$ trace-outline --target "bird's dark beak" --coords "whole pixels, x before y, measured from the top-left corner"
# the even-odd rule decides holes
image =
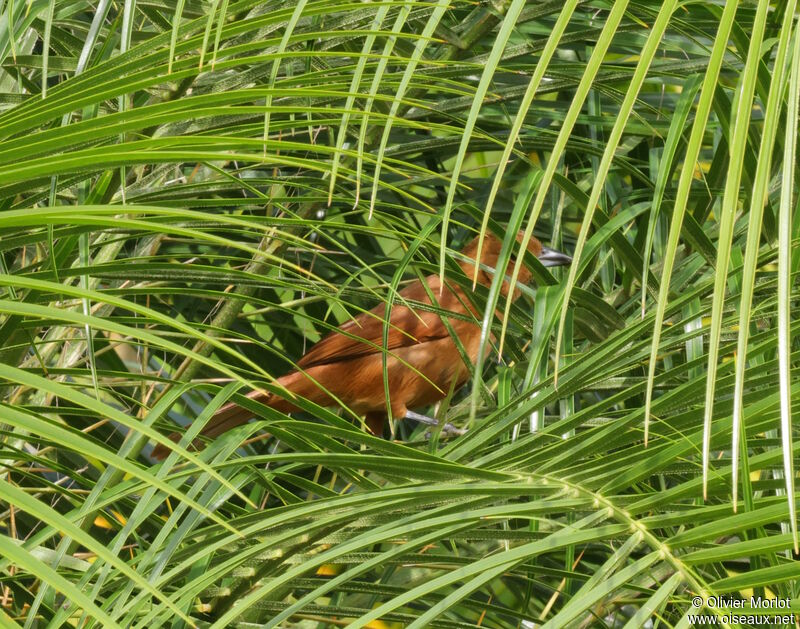
[[[542,252],[538,257],[538,259],[544,267],[550,267],[568,265],[572,262],[572,257],[553,249],[547,247],[543,247]]]

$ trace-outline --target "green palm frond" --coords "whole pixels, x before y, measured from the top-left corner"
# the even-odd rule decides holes
[[[697,607],[696,597],[799,599],[795,479],[798,348],[793,327],[798,259],[796,136],[800,82],[800,35],[796,2],[489,2],[173,1],[108,3],[5,0],[0,9],[0,605],[3,626],[403,627],[607,627],[690,626],[692,614],[724,616],[725,608]],[[378,303],[397,304],[401,287],[428,273],[471,288],[452,260],[477,231],[507,236],[498,266],[505,270],[514,256],[518,229],[575,256],[570,270],[551,272],[530,260],[535,281],[513,305],[495,286],[475,291],[486,341],[468,386],[431,412],[469,431],[454,440],[399,422],[396,441],[364,433],[349,412],[300,401],[292,418],[244,397],[252,389],[269,390],[321,336]],[[232,399],[248,406],[256,418],[195,452],[190,445],[216,410]],[[160,464],[149,455],[157,442],[173,450]]]

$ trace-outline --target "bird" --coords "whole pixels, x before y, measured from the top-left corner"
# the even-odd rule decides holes
[[[300,409],[292,403],[292,396],[299,396],[324,407],[344,404],[355,413],[362,416],[368,429],[377,436],[382,436],[390,407],[392,417],[437,424],[436,420],[417,413],[411,409],[425,407],[442,399],[468,381],[470,371],[441,316],[445,316],[453,333],[457,336],[469,360],[474,364],[479,351],[481,332],[481,314],[470,299],[465,289],[451,282],[442,283],[440,274],[432,274],[421,280],[414,281],[399,292],[400,302],[392,306],[389,319],[387,344],[383,343],[385,307],[384,303],[347,321],[317,342],[296,363],[297,368],[276,381],[279,392],[252,391],[247,396],[280,412],[291,413]],[[211,417],[200,433],[203,437],[213,438],[250,420],[254,414],[235,403],[227,403]],[[502,241],[490,232],[485,232],[480,250],[480,262],[476,277],[477,283],[488,288],[502,248]],[[572,261],[568,255],[544,246],[537,238],[531,237],[527,248],[545,267],[567,265]],[[476,236],[464,248],[458,264],[467,277],[473,277],[481,236]],[[439,310],[456,314],[452,318],[426,309],[414,310],[412,302],[434,305],[429,296],[433,296]],[[521,264],[517,283],[528,284],[532,278],[531,271]],[[166,446],[158,444],[152,453],[160,461],[170,452]],[[388,409],[384,389],[384,349],[389,393]],[[510,288],[507,276],[499,291],[506,298]],[[510,275],[517,262],[513,257],[506,274]],[[519,298],[520,291],[516,287],[512,299]],[[517,241],[522,241],[524,232],[518,232]],[[202,440],[195,440],[195,447],[202,447]]]

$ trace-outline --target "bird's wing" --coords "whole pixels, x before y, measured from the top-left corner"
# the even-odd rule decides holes
[[[313,346],[296,364],[304,370],[317,365],[345,360],[382,352],[384,326],[385,304],[380,304],[368,312],[362,313],[330,333]],[[387,349],[392,350],[449,336],[437,313],[423,310],[413,310],[407,306],[396,304],[392,307],[389,323]],[[405,300],[431,304],[423,285],[418,280],[398,293]],[[440,308],[461,312],[465,311],[460,299],[450,289],[446,289],[438,300]],[[432,276],[426,280],[435,297],[438,291],[438,277]]]

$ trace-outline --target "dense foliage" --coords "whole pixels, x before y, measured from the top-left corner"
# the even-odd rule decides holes
[[[791,397],[800,391],[792,302],[798,298],[797,132],[800,54],[797,2],[516,0],[404,2],[109,0],[3,0],[0,29],[0,625],[12,626],[597,627],[689,626],[695,595],[799,597],[793,477]],[[427,273],[471,286],[452,261],[476,230],[511,236],[519,229],[575,256],[572,267],[552,273],[529,259],[536,281],[512,307],[479,290],[493,338],[469,385],[429,412],[470,430],[453,440],[404,422],[394,425],[395,440],[369,436],[345,410],[308,407],[291,417],[256,406],[257,419],[196,452],[185,449],[214,410],[285,373],[309,345],[359,311],[394,301],[398,287]],[[157,441],[175,449],[163,464],[148,456]],[[179,446],[167,438],[178,427],[191,427]]]

